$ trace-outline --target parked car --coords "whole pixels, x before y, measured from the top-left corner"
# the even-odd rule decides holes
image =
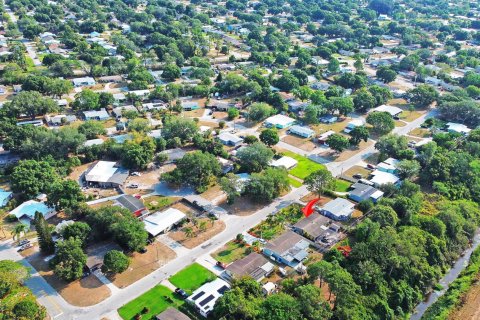
[[[147,249],[145,248],[143,248],[139,250],[140,254],[141,252],[142,254],[147,252]]]
[[[367,168],[370,169],[374,170],[375,168],[376,170],[376,166],[372,164],[367,164]]]
[[[30,240],[26,239],[22,239],[24,240],[19,241],[18,246],[22,246],[30,243]]]
[[[188,294],[183,290],[179,288],[176,288],[175,291],[176,294],[180,296],[180,297],[184,299],[188,298]]]
[[[216,266],[217,266],[223,269],[226,269],[227,265],[228,264],[218,261],[216,262]]]
[[[132,176],[140,176],[142,175],[138,172],[133,172],[129,174]]]
[[[23,245],[16,251],[20,252],[32,247],[34,246],[30,243],[28,243]]]
[[[358,174],[354,174],[353,177],[353,178],[358,179],[362,179],[363,177],[361,174],[357,173]]]
[[[126,186],[129,188],[135,189],[139,187],[139,185],[137,184],[130,184]]]

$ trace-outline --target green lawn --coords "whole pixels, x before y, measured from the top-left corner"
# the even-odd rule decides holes
[[[246,251],[247,247],[245,244],[236,242],[234,241],[230,241],[223,247],[214,253],[213,252],[212,257],[218,261],[225,263],[230,263],[234,261],[238,260],[246,256]]]
[[[162,312],[170,306],[177,307],[181,306],[184,302],[184,300],[179,299],[175,294],[166,287],[161,285],[158,285],[147,292],[118,309],[119,315],[125,320],[129,320],[134,319],[135,315],[142,312],[143,308],[146,307],[150,310],[147,314],[142,314],[142,319],[150,319]]]
[[[324,165],[317,163],[305,157],[289,151],[284,151],[283,155],[293,158],[298,161],[297,166],[289,171],[290,174],[298,178],[303,180],[311,174],[311,173],[321,169],[325,169]]]
[[[166,207],[173,203],[178,198],[170,197],[158,196],[154,195],[156,196],[151,196],[143,199],[146,206],[148,210],[153,211],[157,211]]]
[[[193,263],[193,264],[183,269],[168,279],[175,286],[184,290],[189,294],[190,294],[202,285],[208,282],[213,281],[216,277],[212,272],[197,263]]]
[[[296,188],[298,188],[302,186],[302,183],[299,181],[291,177],[288,177],[288,178],[290,185]]]
[[[262,238],[266,240],[270,240],[275,238],[279,235],[285,231],[285,225],[292,225],[300,220],[305,216],[301,210],[302,206],[298,204],[293,204],[289,206],[280,210],[274,215],[269,215],[266,220],[263,221],[254,227],[249,230],[250,234],[256,237]]]
[[[336,184],[335,191],[340,192],[347,192],[349,188],[351,185],[351,183],[347,181],[339,179],[336,179]]]

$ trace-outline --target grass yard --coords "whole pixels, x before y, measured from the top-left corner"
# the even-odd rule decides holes
[[[262,238],[266,240],[269,240],[273,239],[285,231],[285,227],[288,225],[293,225],[304,217],[304,215],[301,209],[302,206],[298,204],[293,204],[279,211],[273,215],[269,215],[266,220],[263,221],[248,231],[250,234],[258,238]]]
[[[289,182],[292,187],[298,188],[302,186],[302,183],[294,178],[290,177],[288,177]]]
[[[225,263],[230,263],[240,259],[247,255],[247,246],[243,243],[239,243],[233,240],[226,244],[221,248],[212,254],[212,257],[218,261]]]
[[[303,180],[311,174],[311,173],[321,169],[325,169],[324,165],[317,163],[303,156],[297,154],[290,151],[284,151],[283,155],[293,158],[298,161],[297,166],[289,171],[290,174],[298,178]]]
[[[204,267],[197,263],[193,263],[193,264],[183,269],[168,279],[172,284],[184,290],[189,294],[204,284],[208,282],[213,281],[216,277],[213,273]]]
[[[148,210],[153,211],[157,211],[166,207],[173,203],[177,198],[160,196],[154,195],[156,196],[150,196],[146,198],[143,199],[146,206]]]
[[[340,192],[347,192],[349,188],[351,185],[351,183],[347,181],[340,179],[336,179],[336,182],[335,191]]]
[[[142,319],[151,319],[171,306],[176,307],[183,305],[184,301],[180,299],[171,291],[167,287],[160,285],[155,286],[155,287],[118,309],[119,315],[125,320],[129,320],[134,319],[135,315],[141,313],[145,306],[150,310],[146,313],[142,315]]]

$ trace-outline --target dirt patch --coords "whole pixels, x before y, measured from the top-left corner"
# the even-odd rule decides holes
[[[208,240],[225,229],[225,222],[218,220],[211,220],[207,218],[198,219],[196,227],[191,223],[185,224],[179,231],[170,232],[168,236],[172,239],[178,242],[188,249],[194,248]],[[186,231],[188,227],[192,233],[188,238]],[[203,231],[199,230],[203,223],[206,229]]]
[[[248,198],[244,197],[243,197],[236,199],[234,203],[230,205],[225,202],[223,204],[219,205],[226,210],[231,214],[234,214],[240,216],[247,216],[252,214],[256,212],[265,206],[265,204],[261,204],[253,202]]]
[[[350,158],[356,154],[369,147],[374,144],[373,143],[371,140],[367,141],[368,142],[361,141],[358,147],[356,148],[351,148],[344,151],[334,160],[338,162],[344,161]]]
[[[480,282],[478,282],[471,287],[466,296],[462,297],[462,306],[456,310],[452,312],[452,314],[447,318],[450,320],[476,320],[480,319]]]
[[[317,125],[312,126],[312,128],[316,133],[317,134],[321,134],[331,130],[337,133],[339,133],[343,131],[347,125],[350,120],[353,120],[350,118],[345,118],[345,120],[329,124],[322,123]]]
[[[137,184],[140,186],[144,186],[149,187],[155,184],[159,183],[159,179],[160,175],[164,172],[161,167],[157,169],[154,169],[146,171],[142,171],[140,172],[141,176],[129,176],[126,181],[126,185],[133,183]]]
[[[427,138],[431,136],[431,132],[427,129],[421,128],[416,128],[414,129],[407,134],[409,135],[421,138]]]
[[[171,207],[181,211],[187,215],[190,216],[196,216],[200,215],[200,212],[187,202],[183,200],[172,205]]]
[[[81,176],[94,162],[90,162],[92,163],[87,163],[77,167],[73,168],[73,170],[68,177],[70,179],[78,182]]]
[[[202,117],[205,111],[205,109],[201,108],[200,109],[189,111],[182,112],[184,113],[182,114],[186,117],[194,118],[198,118]]]
[[[317,198],[319,197],[317,195],[313,193],[310,193],[300,199],[303,202],[308,202]],[[320,200],[315,205],[322,206],[332,200],[333,200],[332,198],[324,196],[320,197]]]
[[[82,307],[91,306],[99,303],[107,298],[111,295],[110,289],[105,285],[93,274],[81,279],[68,283],[57,277],[49,267],[48,262],[44,260],[46,258],[38,252],[38,247],[32,250],[23,254],[31,254],[26,258],[29,262],[48,283],[69,303],[75,306]]]
[[[369,176],[371,171],[361,166],[354,166],[344,172],[344,175],[349,177],[353,178],[353,175],[357,174],[361,174],[363,178],[365,178]]]
[[[228,117],[228,113],[226,112],[213,112],[212,116],[213,116],[214,119],[224,120],[226,121]]]
[[[316,146],[313,142],[308,139],[307,139],[292,135],[287,135],[281,139],[281,141],[308,152],[313,151],[316,147]]]
[[[93,188],[89,187],[89,188],[84,190],[84,194],[86,195],[88,200],[92,200],[110,197],[120,195],[120,194],[117,189],[113,189]]]
[[[198,124],[198,126],[204,126],[212,128],[212,129],[217,128],[218,128],[218,124],[216,122],[204,121],[199,121]]]
[[[173,250],[159,242],[155,242],[147,247],[147,253],[134,253],[129,256],[131,260],[130,266],[125,272],[109,276],[108,277],[117,287],[124,288],[139,280],[167,263],[177,256]]]
[[[219,185],[215,185],[207,190],[207,191],[201,194],[201,197],[206,199],[210,201],[215,204],[220,202],[226,200],[226,196]]]

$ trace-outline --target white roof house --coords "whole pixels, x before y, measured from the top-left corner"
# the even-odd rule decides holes
[[[365,120],[362,118],[358,118],[360,119],[355,119],[349,122],[344,130],[345,133],[349,133],[354,129],[357,127],[361,127],[361,126],[365,125]]]
[[[83,78],[78,78],[72,79],[72,82],[75,87],[87,86],[91,86],[96,84],[95,80],[91,77],[81,77]]]
[[[104,140],[100,139],[92,139],[85,141],[83,145],[83,146],[88,147],[96,145],[100,145],[104,143]]]
[[[279,114],[277,114],[266,119],[264,124],[268,127],[275,127],[281,129],[286,128],[291,126],[295,123],[295,119]]]
[[[128,111],[133,111],[138,112],[137,108],[135,106],[131,105],[127,105],[125,106],[121,106],[113,108],[112,112],[117,118],[121,117],[123,112]]]
[[[294,167],[298,164],[298,161],[290,157],[284,156],[279,159],[275,160],[272,160],[270,163],[271,166],[276,167],[283,167],[288,170]]]
[[[174,225],[182,220],[187,217],[184,213],[177,209],[172,208],[168,208],[168,209],[162,212],[157,212],[153,214],[146,217],[143,221],[146,231],[153,236],[157,236],[157,235],[170,229]]]
[[[305,127],[297,125],[294,125],[289,128],[289,133],[292,133],[300,136],[305,138],[309,138],[315,135],[315,131],[307,127]]]
[[[225,132],[221,132],[217,137],[220,142],[225,145],[228,145],[235,146],[243,142],[243,139],[239,137],[234,134],[224,131]]]
[[[384,161],[378,164],[377,166],[378,170],[386,172],[394,173],[396,172],[397,166],[400,161],[394,158],[389,158]]]
[[[224,292],[230,289],[230,285],[225,281],[219,278],[215,280],[207,283],[203,285],[192,293],[186,300],[190,303],[194,305],[195,307],[203,317],[207,317],[211,312],[215,304],[219,298],[223,296]]]
[[[373,177],[369,180],[377,187],[386,184],[397,184],[400,180],[400,178],[394,174],[389,172],[386,172],[378,170],[374,170],[371,174]]]
[[[447,128],[447,131],[453,133],[459,133],[465,135],[466,135],[472,130],[466,126],[467,125],[456,123],[450,122],[446,124]]]
[[[117,166],[116,162],[106,161],[98,161],[94,166],[85,173],[85,180],[90,183],[97,183],[101,185],[108,186],[122,185],[125,181],[128,176],[128,170],[122,168]]]
[[[9,213],[12,215],[15,215],[19,220],[24,219],[30,220],[34,219],[35,212],[39,212],[47,219],[55,215],[56,213],[55,209],[48,206],[43,202],[41,202],[34,200],[30,200],[21,204]]]
[[[320,210],[322,214],[332,219],[337,220],[347,220],[352,215],[354,208],[354,204],[346,199],[341,198],[337,198],[325,204]]]
[[[404,111],[400,108],[394,106],[386,105],[381,105],[371,110],[374,112],[386,112],[392,115],[392,117],[394,117]]]
[[[103,108],[97,111],[93,110],[89,111],[84,111],[83,113],[86,120],[104,120],[110,118],[110,116],[106,110],[107,109]]]

